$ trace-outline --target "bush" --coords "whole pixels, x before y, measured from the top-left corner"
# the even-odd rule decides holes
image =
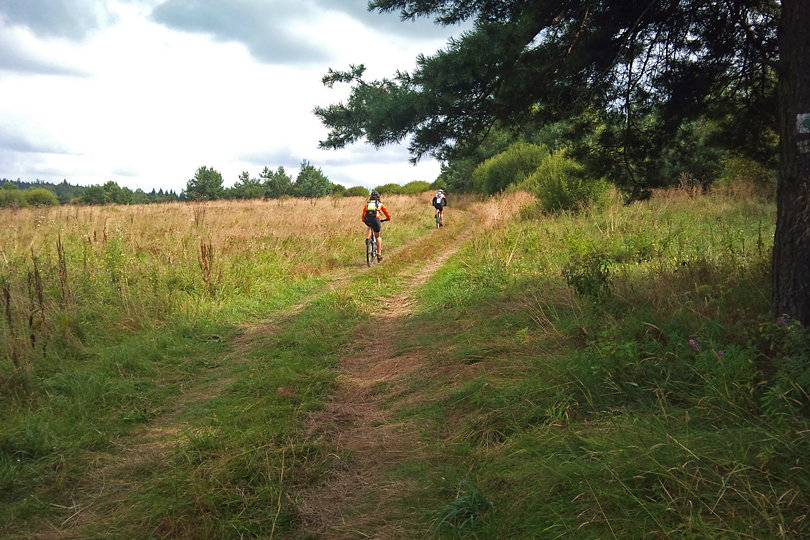
[[[25,198],[22,191],[15,189],[0,189],[0,207],[7,208],[18,208],[28,206],[27,200]]]
[[[343,194],[346,197],[356,196],[361,197],[366,197],[369,195],[369,191],[367,188],[360,186],[354,186],[347,189]]]
[[[49,190],[42,188],[38,188],[22,191],[26,200],[30,205],[39,206],[58,206],[59,202],[56,194]]]
[[[408,194],[418,194],[422,193],[431,189],[431,183],[424,181],[411,181],[403,186],[403,193]]]
[[[547,156],[531,176],[524,181],[520,187],[534,194],[539,198],[542,209],[549,213],[568,210],[574,210],[586,206],[606,192],[609,186],[604,180],[597,180],[586,178],[581,175],[582,166],[567,156],[565,150],[559,150]]]
[[[766,167],[760,163],[744,157],[734,156],[726,158],[722,161],[720,174],[715,183],[715,187],[724,192],[742,195],[746,193],[763,196],[775,194],[775,190],[777,174],[775,170]]]
[[[447,182],[446,182],[442,176],[440,176],[431,184],[430,185],[430,189],[433,190],[443,189],[447,190],[448,188]]]
[[[381,194],[403,194],[404,192],[403,187],[398,184],[394,183],[389,183],[373,188]]]
[[[597,250],[574,255],[569,262],[563,267],[562,274],[568,284],[578,295],[598,301],[609,297],[611,293],[611,287],[610,260],[604,252]]]
[[[503,152],[488,159],[476,167],[472,174],[472,180],[475,191],[486,194],[494,194],[502,191],[511,185],[519,183],[529,176],[547,159],[549,152],[546,147],[522,142],[510,146]]]

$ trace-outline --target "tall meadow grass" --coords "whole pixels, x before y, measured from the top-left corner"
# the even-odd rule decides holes
[[[429,376],[419,380],[402,403],[402,414],[424,426],[425,444],[432,445],[437,460],[405,463],[400,470],[422,488],[402,499],[419,506],[440,537],[560,538],[565,537],[606,538],[686,537],[695,538],[801,538],[807,535],[809,479],[810,341],[805,330],[770,314],[770,256],[775,208],[759,191],[740,198],[741,189],[724,189],[704,195],[681,189],[656,192],[650,201],[626,206],[615,195],[577,214],[535,215],[530,211],[477,237],[426,285],[408,342],[413,346],[437,343]],[[460,514],[466,519],[450,522],[446,516]]]
[[[331,273],[364,270],[364,225],[359,221],[364,200],[356,197],[334,198],[93,207],[83,206],[0,210],[6,233],[0,239],[0,408],[0,525],[19,524],[57,508],[65,508],[75,489],[94,489],[76,481],[93,467],[94,457],[110,450],[119,438],[161,414],[184,389],[211,370],[222,366],[244,324],[255,323],[320,291]],[[395,217],[385,230],[386,248],[395,249],[430,231],[429,194],[389,196],[383,201]],[[286,378],[310,382],[324,393],[329,388],[328,354],[311,352],[311,364],[303,363]],[[267,385],[283,385],[285,368],[269,373],[259,370]],[[351,317],[337,318],[327,331],[336,336]],[[305,339],[306,330],[294,340],[321,341],[322,334]],[[293,414],[288,406],[280,420]],[[286,361],[304,353],[297,349]],[[313,364],[316,375],[304,371]],[[333,307],[324,308],[331,314],[340,311]],[[321,323],[309,322],[313,330]]]

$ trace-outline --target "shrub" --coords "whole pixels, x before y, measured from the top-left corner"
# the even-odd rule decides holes
[[[431,184],[427,182],[423,181],[413,181],[406,184],[402,187],[402,192],[405,194],[418,194],[427,191],[431,189]]]
[[[0,207],[7,208],[18,208],[28,206],[27,200],[25,198],[22,191],[14,189],[2,189],[0,192]]]
[[[394,183],[389,183],[373,188],[381,194],[400,194],[404,193],[403,187],[398,184]]]
[[[441,189],[447,189],[448,187],[447,183],[443,177],[439,176],[431,185],[430,183],[430,189],[434,190]]]
[[[522,142],[511,145],[503,152],[488,159],[476,167],[472,174],[472,181],[475,190],[485,194],[494,194],[502,191],[511,185],[521,182],[534,172],[549,155],[548,149],[544,146],[536,145]]]
[[[748,158],[733,156],[722,160],[721,171],[715,185],[720,191],[738,195],[753,194],[763,196],[775,194],[776,178],[776,171]]]
[[[583,177],[581,173],[582,169],[581,165],[566,155],[566,150],[559,150],[547,156],[531,175],[521,184],[522,188],[534,194],[539,198],[542,209],[549,213],[568,210],[574,210],[586,206],[606,192],[609,186],[607,182]]]
[[[564,267],[562,273],[567,283],[578,295],[599,301],[610,296],[611,292],[610,283],[611,279],[609,266],[610,261],[606,254],[597,250],[575,255]]]
[[[361,197],[367,197],[369,194],[369,190],[362,186],[353,186],[345,190],[346,191],[342,194],[346,197],[356,196]]]
[[[52,191],[42,188],[32,189],[23,191],[24,196],[28,204],[36,206],[58,206],[59,202],[56,196]]]

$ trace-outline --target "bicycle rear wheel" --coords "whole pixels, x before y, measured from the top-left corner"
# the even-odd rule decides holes
[[[373,237],[370,239],[366,239],[366,261],[368,266],[371,267],[375,260],[376,242]]]
[[[436,228],[440,228],[441,224],[440,215],[438,211],[437,211],[435,215],[436,227]]]

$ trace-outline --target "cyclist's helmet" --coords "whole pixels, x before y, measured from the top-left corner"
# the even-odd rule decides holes
[[[378,199],[380,198],[380,194],[378,191],[374,190],[372,191],[371,192],[370,197],[373,199]]]
[[[443,194],[444,193],[446,192],[442,189],[438,189],[438,192]]]

